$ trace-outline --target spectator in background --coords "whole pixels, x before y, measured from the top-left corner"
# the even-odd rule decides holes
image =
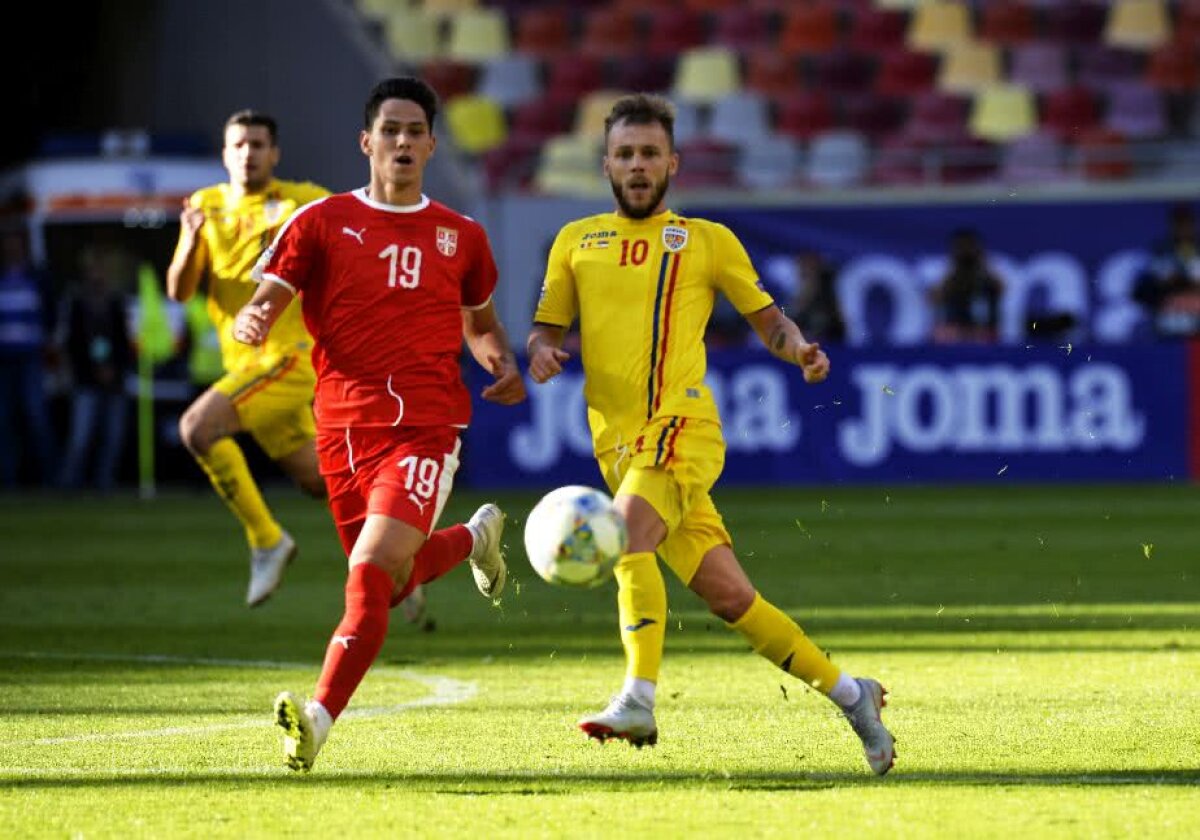
[[[22,423],[37,462],[37,483],[48,483],[53,476],[55,457],[44,384],[45,364],[52,353],[50,339],[55,308],[52,285],[48,276],[31,265],[24,235],[15,231],[7,231],[0,237],[3,265],[0,275],[0,490],[16,487],[22,449]]]
[[[1135,297],[1150,310],[1156,332],[1164,338],[1200,334],[1200,242],[1193,208],[1185,204],[1177,204],[1170,209],[1170,234],[1168,239],[1157,247],[1155,256],[1140,278],[1135,289]]]
[[[963,228],[955,231],[951,238],[950,264],[943,281],[932,290],[936,321],[933,339],[940,343],[989,343],[997,340],[999,321],[999,304],[1003,289],[1003,283],[987,264],[979,235],[975,230]]]
[[[793,317],[803,333],[810,340],[825,343],[841,343],[845,341],[846,327],[837,296],[835,271],[818,251],[809,250],[800,253],[797,258],[798,275],[798,289],[793,305]]]
[[[62,324],[64,344],[73,382],[70,420],[65,460],[59,478],[60,487],[74,490],[82,485],[89,456],[94,456],[94,485],[101,491],[110,491],[115,485],[117,467],[125,437],[128,402],[125,392],[126,377],[133,368],[133,353],[124,297],[116,287],[117,252],[92,246],[81,254],[81,283],[65,304]]]

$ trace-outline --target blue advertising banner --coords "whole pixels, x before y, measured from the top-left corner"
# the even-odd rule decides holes
[[[740,237],[770,290],[785,307],[797,291],[796,254],[809,249],[820,253],[837,268],[837,289],[851,344],[917,345],[928,341],[934,324],[927,292],[945,276],[950,233],[963,227],[979,233],[990,264],[1006,285],[1001,302],[1001,339],[1014,345],[1026,342],[1030,322],[1044,316],[1070,314],[1078,326],[1069,337],[1078,343],[1125,342],[1152,334],[1146,311],[1130,296],[1135,283],[1169,230],[1168,201],[1074,202],[1013,201],[984,203],[770,208],[688,207],[687,212],[726,224]]]
[[[798,369],[780,363],[764,351],[739,350],[710,353],[708,382],[720,407],[728,448],[723,482],[731,484],[798,484],[866,482],[995,481],[1013,482],[1184,479],[1188,473],[1188,374],[1186,345],[1165,343],[1121,346],[1023,345],[1019,347],[831,348],[832,376],[819,386],[806,386]],[[514,409],[476,401],[476,415],[466,436],[464,476],[472,486],[554,486],[571,483],[600,484],[593,460],[579,368],[571,367],[546,386],[529,383],[530,400]],[[476,372],[475,392],[483,385],[483,372]]]

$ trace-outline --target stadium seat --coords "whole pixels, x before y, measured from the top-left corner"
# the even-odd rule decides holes
[[[1065,160],[1065,151],[1061,142],[1051,134],[1035,132],[1006,143],[1002,149],[999,176],[1004,182],[1018,184],[1035,184],[1060,182],[1069,178]]]
[[[398,8],[390,12],[384,22],[384,33],[390,54],[395,59],[406,62],[419,62],[431,59],[440,54],[439,18],[421,9]]]
[[[798,140],[806,140],[832,129],[835,124],[834,111],[828,95],[818,90],[812,91],[795,91],[775,99],[775,123],[776,131]]]
[[[1011,50],[1009,58],[1009,80],[1013,83],[1020,84],[1037,93],[1043,93],[1067,86],[1070,80],[1067,48],[1060,44],[1049,42],[1036,41],[1014,46]]]
[[[898,130],[906,116],[906,109],[903,101],[898,98],[869,93],[842,96],[840,104],[841,117],[839,122],[841,126],[855,130],[870,140],[875,141]]]
[[[675,118],[673,132],[676,145],[689,141],[704,134],[705,130],[705,122],[701,106],[685,101],[674,102],[675,112]]]
[[[741,5],[742,0],[683,0],[683,5],[692,11],[705,13],[708,12],[721,12]]]
[[[997,174],[999,162],[999,149],[991,142],[978,138],[968,138],[965,142],[943,149],[935,150],[936,173],[939,180],[947,184],[972,183],[990,180]]]
[[[626,57],[641,52],[642,39],[640,29],[634,16],[628,10],[597,8],[588,11],[585,15],[579,49],[582,53],[605,57]]]
[[[481,62],[506,55],[511,49],[506,16],[498,10],[489,8],[477,8],[455,12],[449,18],[449,33],[445,52],[452,58],[473,62]]]
[[[744,52],[755,49],[767,43],[769,31],[766,18],[759,10],[749,7],[738,5],[724,9],[713,16],[713,30],[708,42]]]
[[[503,109],[498,103],[488,97],[476,94],[466,94],[450,100],[445,105],[446,121],[458,147],[469,154],[480,154],[502,144],[507,136],[507,127]]]
[[[678,55],[694,48],[699,48],[705,44],[705,29],[703,17],[684,8],[668,7],[669,8],[648,9],[643,14],[646,32],[645,51],[651,55],[666,56]]]
[[[979,36],[981,40],[1005,46],[1011,46],[1028,42],[1035,37],[1036,25],[1033,8],[1021,0],[994,0],[990,2],[980,4],[981,19],[979,29]]]
[[[856,50],[881,52],[894,50],[905,46],[909,18],[904,10],[869,7],[853,14],[848,45]]]
[[[407,9],[411,4],[406,0],[358,0],[355,4],[360,13],[381,21],[386,19],[393,11],[400,9]]]
[[[500,57],[489,59],[482,65],[476,92],[492,99],[505,107],[513,107],[538,98],[542,94],[541,71],[540,62],[531,56],[514,52]]]
[[[548,59],[545,66],[546,72],[545,92],[547,96],[580,99],[588,93],[605,86],[605,64],[597,55],[570,53]]]
[[[476,83],[476,69],[472,64],[445,59],[435,59],[420,65],[420,76],[434,88],[443,102],[453,98],[474,91]]]
[[[683,143],[677,143],[681,164],[673,183],[682,189],[728,188],[734,184],[738,151],[735,145],[710,137],[695,137]]]
[[[1030,134],[1037,125],[1036,107],[1032,93],[1022,85],[995,85],[982,91],[975,98],[969,124],[971,135],[981,139],[1000,142],[1005,142]]]
[[[775,134],[764,134],[742,145],[736,171],[738,183],[746,188],[761,190],[787,188],[796,179],[800,160],[799,151],[794,141],[787,137]]]
[[[819,55],[834,49],[839,42],[839,27],[836,7],[830,2],[814,2],[789,6],[784,16],[777,46],[779,50],[789,56],[802,55]]]
[[[509,127],[509,139],[522,139],[539,142],[543,142],[551,137],[572,131],[575,110],[573,98],[562,98],[548,96],[523,104],[512,111]]]
[[[951,143],[960,141],[967,136],[967,122],[969,102],[965,97],[937,92],[931,92],[913,98],[908,118],[903,131],[905,135],[923,143]]]
[[[648,56],[640,56],[635,60],[625,60],[616,62],[612,72],[612,87],[631,92],[664,92],[669,90],[674,80],[676,68],[676,59],[672,56]]]
[[[867,142],[859,133],[849,130],[835,130],[816,135],[812,140],[803,167],[804,180],[815,187],[832,188],[860,185],[865,181],[869,168],[870,154]]]
[[[810,58],[814,85],[832,93],[866,93],[873,87],[876,69],[874,58],[868,54],[850,50],[837,50]]]
[[[1076,83],[1093,90],[1104,92],[1114,85],[1118,85],[1143,77],[1146,63],[1145,56],[1141,53],[1127,49],[1101,45],[1088,46],[1076,49]]]
[[[1200,46],[1200,0],[1181,0],[1178,6],[1175,19],[1173,40],[1178,42],[1195,46]]]
[[[970,13],[967,5],[959,0],[936,0],[932,2],[923,2],[916,5],[912,12],[907,37],[907,43],[911,48],[930,51],[942,51],[972,40]]]
[[[1083,173],[1088,179],[1109,181],[1126,179],[1133,174],[1133,165],[1128,144],[1124,137],[1108,129],[1101,127],[1094,127],[1082,133],[1074,145],[1081,161]]]
[[[777,96],[790,93],[800,88],[802,83],[799,62],[792,57],[770,48],[751,50],[745,55],[745,74],[744,85],[748,89],[772,96]]]
[[[619,91],[603,89],[590,93],[579,102],[576,112],[574,128],[572,134],[599,143],[604,135],[604,123],[614,104],[624,94]]]
[[[540,191],[549,194],[578,195],[587,196],[602,195],[608,188],[602,173],[601,148],[598,137],[587,137],[576,135],[564,135],[550,139],[543,145],[532,184]]]
[[[917,52],[901,47],[881,53],[880,66],[876,76],[875,85],[876,92],[889,95],[912,95],[933,89],[937,78],[939,63],[938,55],[925,52]]]
[[[711,137],[740,146],[754,138],[771,132],[771,119],[767,100],[762,94],[746,91],[739,91],[721,98],[712,104],[708,122],[708,133]]]
[[[465,10],[476,9],[479,5],[478,0],[420,0],[419,6],[432,14],[447,16]]]
[[[943,56],[937,85],[939,90],[952,93],[972,94],[999,83],[1001,76],[1001,60],[999,48],[994,45],[980,42],[962,43],[948,48]]]
[[[1113,86],[1108,92],[1103,126],[1128,139],[1137,141],[1159,139],[1168,133],[1167,113],[1163,96],[1156,90],[1140,80]]]
[[[1109,11],[1103,40],[1111,46],[1148,50],[1165,43],[1170,37],[1170,28],[1166,8],[1162,0],[1117,0]]]
[[[1083,133],[1098,126],[1098,107],[1094,96],[1088,90],[1077,85],[1044,95],[1042,104],[1041,127],[1064,141],[1072,141]]]
[[[1097,0],[1074,0],[1067,2],[1056,1],[1043,8],[1041,33],[1042,37],[1059,43],[1087,45],[1097,43],[1101,38],[1107,18],[1107,6]]]
[[[488,189],[492,192],[526,188],[531,184],[543,143],[542,139],[512,135],[503,143],[482,154],[482,163]]]
[[[544,6],[522,10],[515,16],[515,30],[514,45],[517,51],[530,55],[546,58],[563,55],[571,50],[571,22],[568,8],[560,6]]]
[[[741,88],[737,55],[725,47],[702,47],[686,51],[679,57],[672,91],[679,98],[695,102],[710,103]]]
[[[1198,47],[1196,43],[1176,39],[1159,47],[1151,53],[1146,77],[1149,83],[1158,90],[1170,93],[1188,93],[1196,90],[1200,83],[1200,64],[1197,59]]]

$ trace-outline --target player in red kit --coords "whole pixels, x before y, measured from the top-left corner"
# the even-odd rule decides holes
[[[262,343],[279,312],[298,294],[305,322],[314,339],[313,362],[317,377],[314,405],[319,463],[328,487],[329,506],[349,561],[344,617],[331,638],[313,699],[305,704],[286,691],[275,702],[275,721],[284,731],[285,760],[292,769],[307,771],[383,644],[390,612],[416,585],[433,580],[468,559],[480,592],[493,599],[503,590],[507,570],[499,547],[504,515],[494,504],[483,505],[466,524],[433,530],[450,493],[458,462],[460,432],[469,422],[472,401],[459,373],[463,338],[475,359],[496,377],[480,395],[503,405],[524,400],[524,384],[492,300],[497,272],[486,234],[477,223],[422,194],[423,170],[435,148],[436,95],[422,80],[406,77],[379,82],[368,98],[359,146],[370,162],[370,185],[310,203],[290,217],[255,269],[260,288],[235,319],[234,337],[250,346]]]

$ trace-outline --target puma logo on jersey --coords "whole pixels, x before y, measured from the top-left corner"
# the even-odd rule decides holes
[[[343,227],[341,232],[356,239],[357,239],[360,245],[364,244],[363,237],[366,229],[365,227],[360,231],[356,231],[348,227]]]
[[[351,641],[356,639],[358,637],[351,635],[334,635],[331,640],[331,644],[341,644],[345,650],[348,650]]]
[[[423,515],[425,507],[428,503],[428,500],[422,500],[412,493],[408,493],[408,499],[414,503],[422,514]]]

